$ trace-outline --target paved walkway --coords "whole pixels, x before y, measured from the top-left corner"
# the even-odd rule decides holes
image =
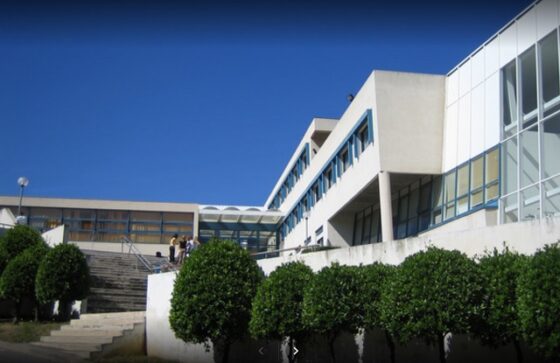
[[[11,343],[0,341],[0,362],[21,363],[50,363],[54,362],[67,363],[72,363],[85,362],[80,358],[55,349],[44,347],[40,347],[25,343]]]

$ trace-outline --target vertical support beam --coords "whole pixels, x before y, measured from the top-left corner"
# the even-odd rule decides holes
[[[382,241],[390,241],[394,240],[393,228],[392,213],[391,189],[390,182],[390,176],[389,172],[384,171],[380,171],[378,175],[379,185],[380,209],[381,218],[382,236]]]

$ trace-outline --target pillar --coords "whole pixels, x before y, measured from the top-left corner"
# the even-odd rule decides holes
[[[391,189],[390,180],[390,176],[389,172],[384,171],[380,171],[378,176],[379,184],[380,210],[381,217],[382,237],[382,241],[389,241],[394,240],[393,227],[392,212]]]

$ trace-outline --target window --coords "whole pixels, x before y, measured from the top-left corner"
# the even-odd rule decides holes
[[[444,191],[444,219],[446,220],[455,216],[455,211],[456,181],[456,177],[455,170],[445,176]]]
[[[323,175],[324,188],[324,192],[326,192],[331,188],[333,180],[333,169],[332,165],[327,168]]]
[[[515,60],[504,67],[502,74],[503,99],[502,100],[503,117],[504,137],[508,137],[512,135],[516,132],[517,118],[517,86],[516,65]]]
[[[471,207],[474,207],[480,205],[484,202],[484,191],[483,187],[484,181],[484,157],[482,156],[475,159],[471,162],[471,174],[470,178],[471,188],[471,198],[470,203]]]
[[[469,200],[468,196],[469,192],[469,163],[459,168],[457,172],[457,199],[456,214],[458,215],[463,213],[469,210]]]
[[[540,214],[539,208],[540,202],[540,198],[539,185],[524,189],[521,193],[522,200],[521,201],[521,214],[520,220],[531,220],[537,218],[539,218]]]
[[[314,204],[320,200],[321,198],[321,194],[320,192],[318,183],[317,182],[313,185],[312,190],[312,195],[314,203]]]
[[[543,204],[544,212],[544,216],[548,217],[555,216],[560,216],[560,176],[551,179],[545,182],[543,186],[544,190],[544,199]]]
[[[537,121],[537,93],[536,70],[536,63],[535,48],[533,47],[520,56],[521,95],[523,120],[523,128],[524,128],[533,124]]]
[[[350,156],[348,146],[345,146],[343,150],[340,152],[339,156],[339,160],[340,166],[339,170],[341,170],[341,174],[343,173],[349,168],[350,164]]]
[[[485,199],[487,202],[494,199],[498,198],[499,194],[499,149],[495,148],[494,150],[488,152],[485,157]]]
[[[442,222],[442,196],[443,192],[442,183],[442,176],[437,176],[433,178],[432,191],[433,189],[432,196],[432,210],[433,208],[432,217],[432,225],[438,224]]]
[[[367,119],[366,122],[359,130],[357,135],[358,141],[358,149],[359,153],[362,153],[369,142],[369,136],[368,132],[369,132],[368,128]]]
[[[543,174],[545,178],[551,177],[559,173],[560,173],[560,159],[558,151],[560,150],[560,114],[556,114],[543,122],[542,127],[543,132],[542,141],[542,156],[543,160],[542,162]]]
[[[517,190],[517,146],[517,137],[513,137],[502,144],[502,159],[503,157],[502,166],[503,169],[502,174],[502,194],[505,195]]]
[[[555,31],[540,41],[540,60],[541,74],[545,75],[542,79],[542,99],[544,107],[544,115],[547,116],[559,109],[560,109],[560,87],[559,64],[558,54],[557,33]]]
[[[520,140],[521,149],[520,150],[520,188],[536,183],[539,179],[539,167],[538,144],[538,129],[536,125],[521,133]]]
[[[502,214],[504,217],[504,223],[517,222],[518,220],[518,206],[517,199],[518,195],[516,193],[502,199]]]

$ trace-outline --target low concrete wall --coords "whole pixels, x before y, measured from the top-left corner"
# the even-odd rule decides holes
[[[502,248],[504,241],[512,249],[525,254],[531,254],[546,244],[555,243],[560,237],[560,218],[548,219],[496,226],[459,232],[435,234],[428,237],[420,237],[383,243],[330,250],[306,254],[259,260],[258,263],[267,275],[282,263],[300,259],[316,271],[335,262],[348,265],[368,264],[377,261],[392,264],[399,264],[409,255],[424,249],[431,245],[449,249],[457,249],[471,256],[479,255],[495,247]],[[176,272],[152,275],[148,276],[148,289],[146,318],[147,336],[147,352],[149,356],[192,363],[215,362],[213,353],[205,351],[203,345],[188,344],[175,337],[168,320],[172,292]],[[337,353],[344,357],[344,362],[390,362],[384,336],[379,332],[367,332],[362,336],[341,336],[337,342]],[[513,347],[505,347],[500,350],[494,350],[484,347],[464,336],[459,336],[453,339],[448,362],[473,362],[513,361]],[[250,341],[232,347],[232,361],[273,362],[281,362],[280,342],[271,342],[267,345],[262,342]],[[405,347],[397,347],[397,362],[402,362],[437,361],[437,348],[427,346],[420,341],[412,341]],[[317,338],[302,350],[302,359],[306,362],[323,362],[328,356],[328,349],[321,338]],[[526,362],[538,361],[527,351]],[[264,347],[264,356],[258,353],[259,349]]]
[[[90,241],[68,241],[83,250],[89,250],[98,251],[126,253],[128,252],[128,248],[124,246],[119,242],[112,242]],[[157,252],[161,252],[162,256],[168,256],[169,252],[169,246],[166,244],[147,244],[135,243],[134,245],[139,249],[142,254],[155,256]]]

